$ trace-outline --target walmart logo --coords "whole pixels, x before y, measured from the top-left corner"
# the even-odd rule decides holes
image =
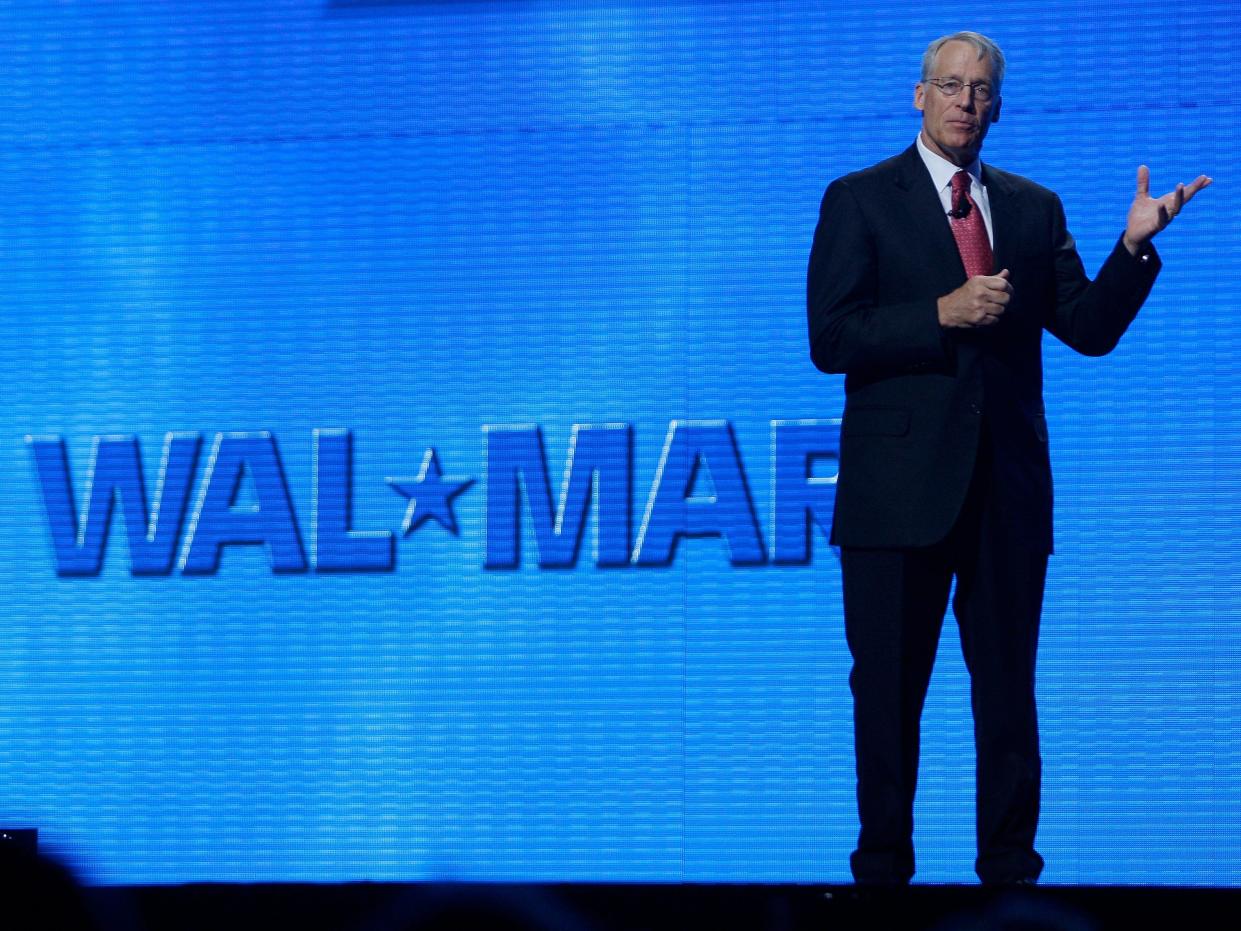
[[[838,459],[838,420],[776,420],[770,422],[770,509],[762,520],[754,505],[745,461],[729,421],[671,421],[650,489],[634,493],[632,424],[574,424],[557,491],[553,490],[542,430],[536,425],[484,425],[481,480],[458,468],[445,469],[435,448],[427,448],[415,473],[385,478],[394,495],[394,529],[355,529],[353,512],[353,434],[345,429],[314,429],[309,516],[297,514],[275,436],[269,432],[216,432],[206,451],[200,433],[168,433],[164,439],[158,474],[149,483],[143,473],[140,441],[133,435],[93,436],[88,467],[78,489],[71,473],[65,436],[26,436],[40,492],[56,574],[66,578],[100,574],[114,522],[123,526],[131,573],[136,576],[201,575],[217,573],[225,546],[264,546],[274,573],[393,571],[400,539],[434,524],[453,536],[481,531],[485,536],[484,569],[565,569],[577,566],[588,538],[596,568],[670,566],[680,541],[684,537],[718,537],[732,566],[809,563],[815,526],[828,532]],[[482,485],[486,516],[482,528],[460,528],[453,503]],[[536,553],[522,554],[524,522]]]

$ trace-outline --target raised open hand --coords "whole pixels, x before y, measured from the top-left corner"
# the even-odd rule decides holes
[[[1134,255],[1139,248],[1167,226],[1187,203],[1201,190],[1212,183],[1212,178],[1201,174],[1189,186],[1179,182],[1173,191],[1158,198],[1151,198],[1149,191],[1150,171],[1146,165],[1140,165],[1137,174],[1137,190],[1128,214],[1124,239],[1125,247]]]

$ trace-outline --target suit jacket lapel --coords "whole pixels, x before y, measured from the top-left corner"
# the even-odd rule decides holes
[[[911,232],[927,256],[928,273],[938,281],[937,287],[940,293],[948,293],[961,285],[965,280],[965,270],[941,202],[915,144],[905,151],[898,165],[894,184],[902,191],[901,200],[910,221]]]
[[[1012,270],[1016,254],[1014,250],[1019,238],[1020,218],[1013,189],[1007,181],[984,164],[982,170],[983,182],[987,190],[992,222],[993,250],[995,264],[993,273],[1005,268]]]

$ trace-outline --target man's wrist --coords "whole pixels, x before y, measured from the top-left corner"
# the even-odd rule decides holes
[[[1126,231],[1122,236],[1122,242],[1127,251],[1136,258],[1147,254],[1149,251],[1150,239],[1139,241],[1132,239]]]
[[[1158,269],[1160,262],[1159,255],[1152,238],[1138,242],[1131,241],[1126,234],[1122,234],[1119,245],[1114,249],[1119,254],[1121,246],[1130,256],[1129,260],[1136,267],[1140,269]]]

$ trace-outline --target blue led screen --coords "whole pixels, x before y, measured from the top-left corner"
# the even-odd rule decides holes
[[[1057,496],[1057,552],[1051,563],[1038,662],[1045,782],[1039,842],[1050,883],[1241,884],[1241,558],[1241,334],[1238,328],[1241,24],[1229,3],[941,3],[919,9],[892,2],[362,2],[8,3],[0,11],[0,258],[4,287],[0,349],[0,600],[0,827],[32,826],[97,882],[413,879],[843,882],[856,830],[850,706],[836,555],[826,543],[843,387],[809,364],[804,307],[805,261],[825,184],[909,146],[919,127],[911,96],[926,42],[961,27],[991,34],[1009,55],[1003,116],[988,138],[983,159],[1056,189],[1092,273],[1119,235],[1140,162],[1161,192],[1204,171],[1217,180],[1157,242],[1166,265],[1144,310],[1113,355],[1086,360],[1046,337],[1046,395]],[[918,880],[972,880],[973,752],[966,673],[948,620],[926,711],[917,813]]]

